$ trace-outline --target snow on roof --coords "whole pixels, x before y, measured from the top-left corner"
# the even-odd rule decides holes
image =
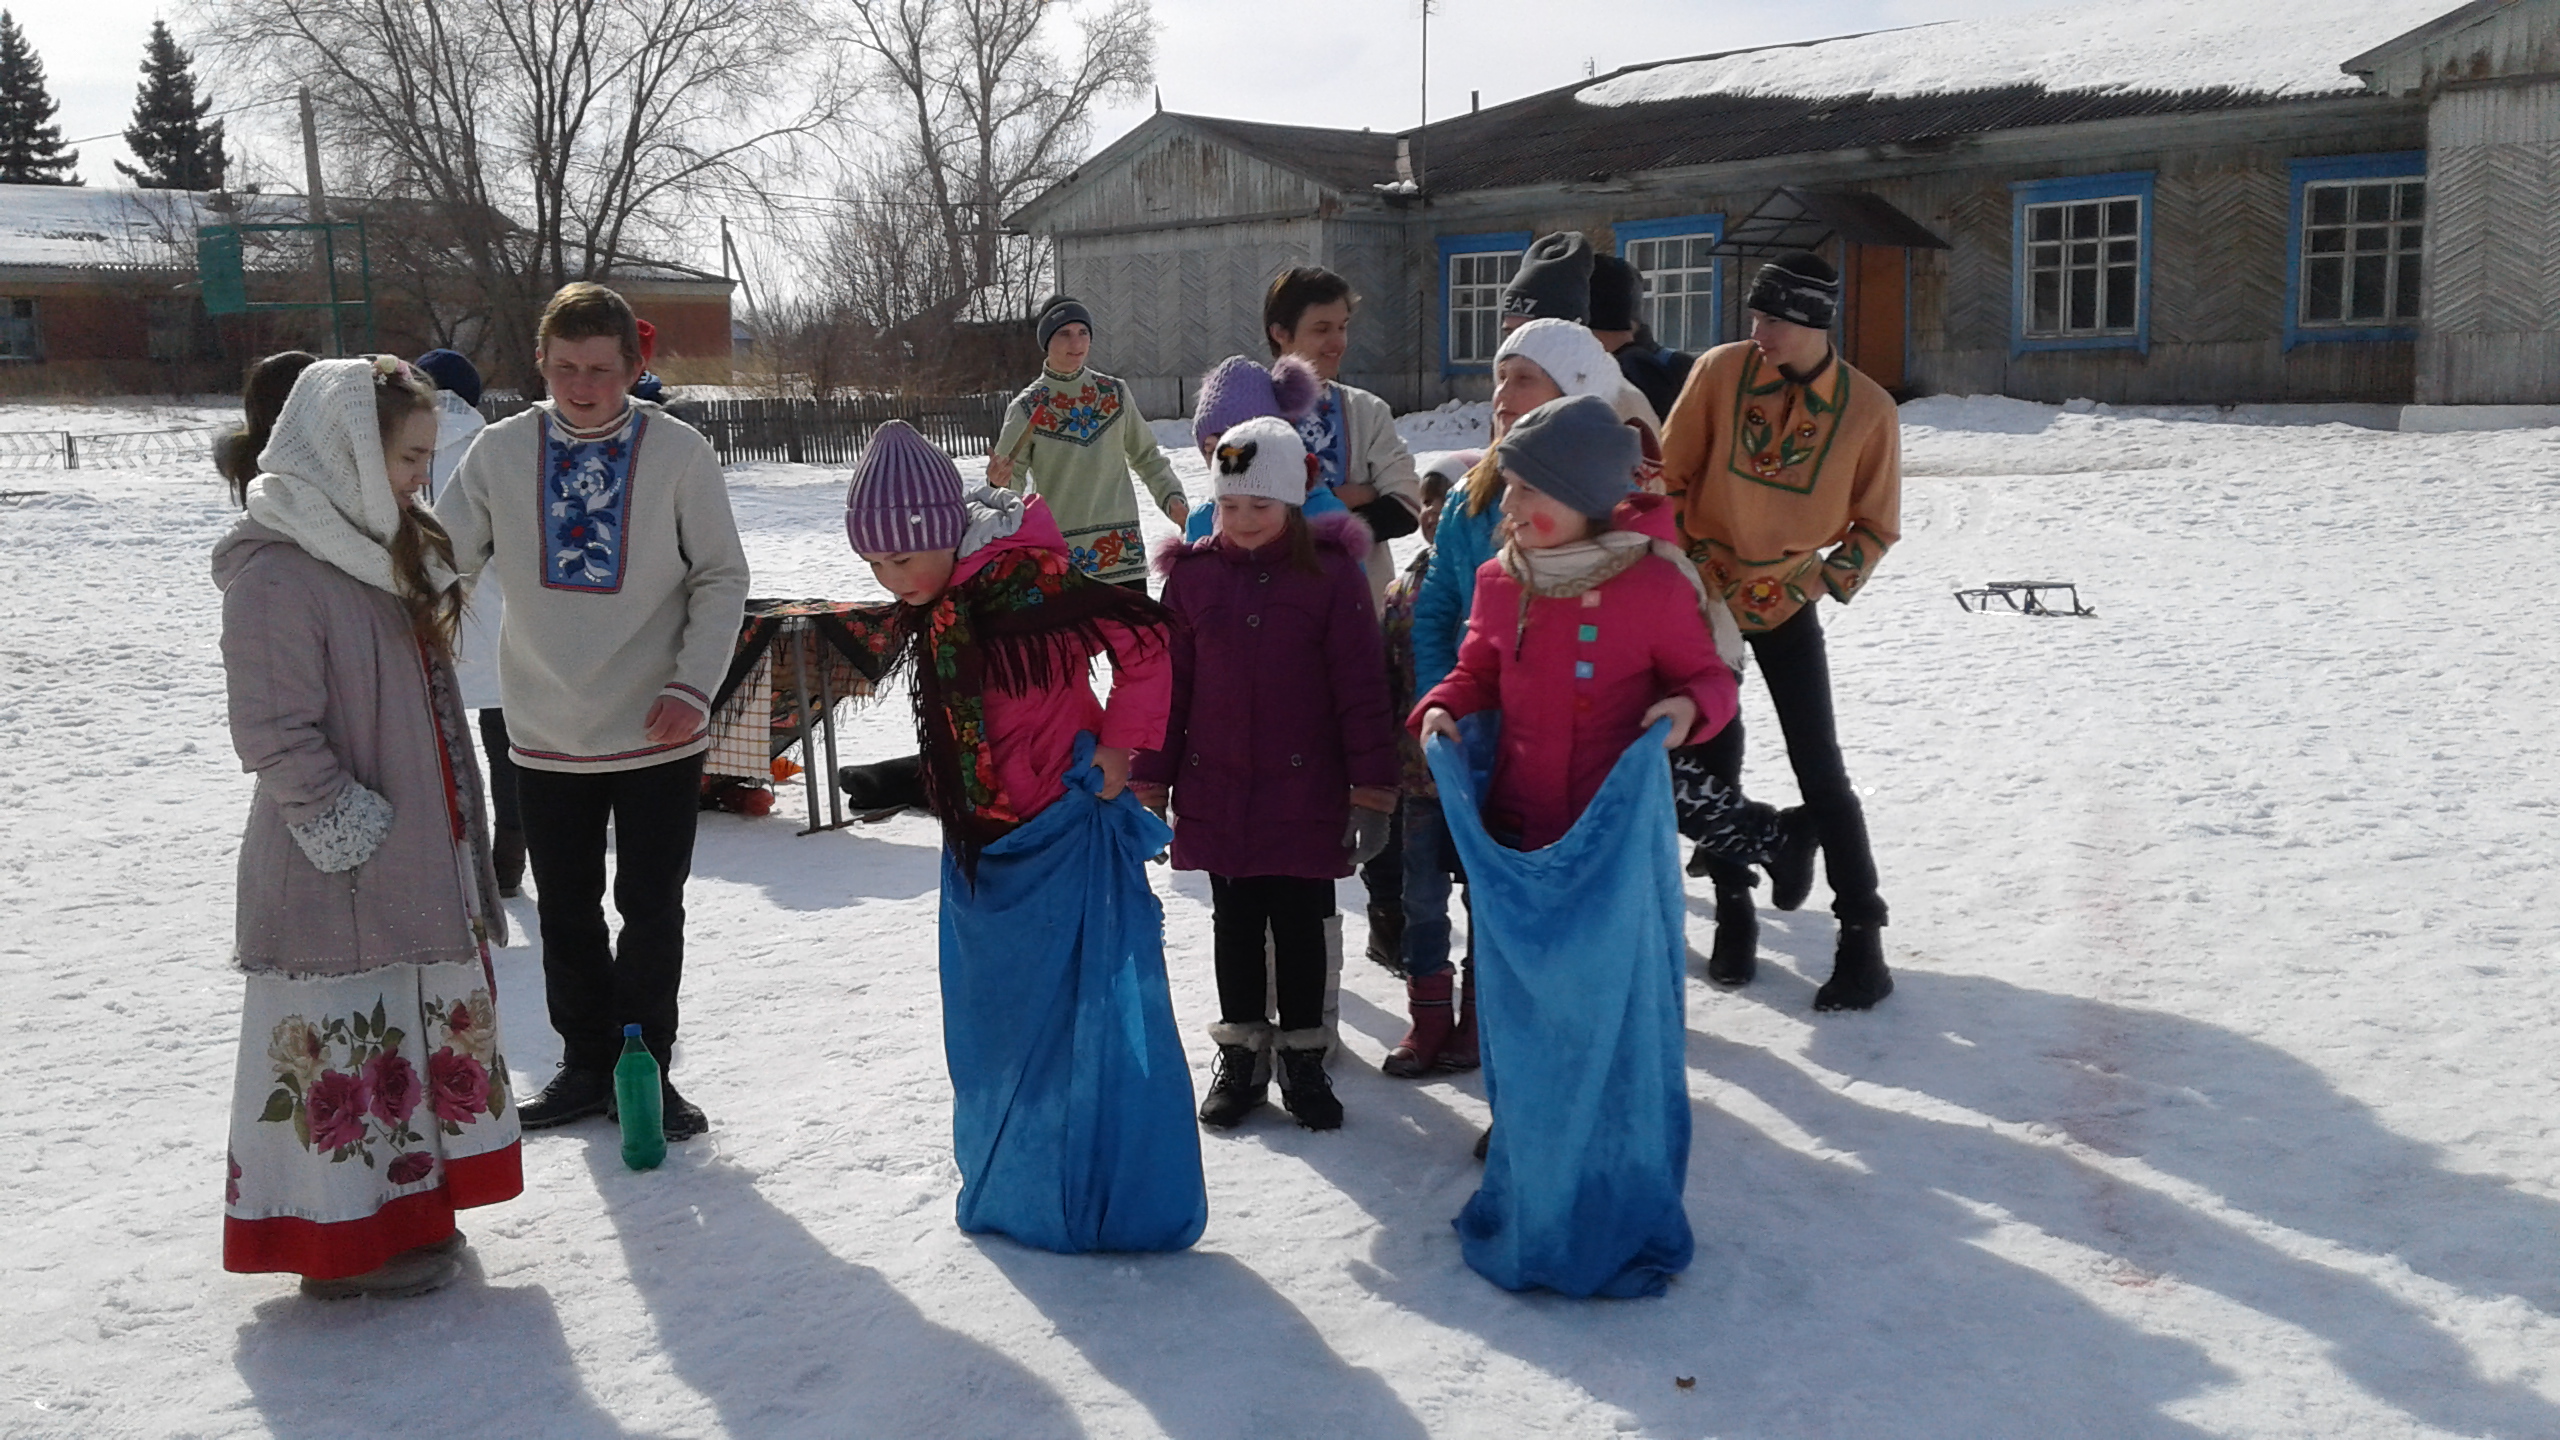
[[[226,220],[205,204],[205,196],[195,192],[39,185],[0,185],[0,266],[79,268],[134,266],[193,265],[196,226]],[[300,197],[245,197],[243,219],[291,219]]]
[[[1594,105],[1626,105],[1716,95],[1903,97],[2038,85],[2049,91],[2231,90],[2268,95],[2321,95],[2361,90],[2361,80],[2340,71],[2343,61],[2428,22],[2453,7],[2457,0],[2291,0],[2277,8],[2222,0],[2076,0],[2066,6],[2014,15],[1962,20],[1667,63],[1622,72],[1577,91],[1578,98]]]

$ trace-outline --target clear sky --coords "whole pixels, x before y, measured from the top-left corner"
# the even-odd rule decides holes
[[[1820,5],[1727,0],[1439,0],[1431,24],[1431,107],[1435,119],[1464,111],[1471,89],[1492,104],[1632,63],[1956,18],[2040,8],[2057,0],[1832,0]],[[1157,0],[1159,84],[1166,108],[1269,121],[1389,129],[1412,125],[1418,114],[1422,0]],[[128,123],[149,23],[167,17],[185,44],[190,26],[184,5],[153,0],[0,0],[19,22],[44,63],[66,138],[81,139],[80,170],[91,184],[119,183],[111,162],[128,154],[116,133]],[[1144,100],[1106,115],[1094,138],[1098,147],[1142,120],[1153,101]],[[299,156],[269,146],[268,160],[298,177]]]

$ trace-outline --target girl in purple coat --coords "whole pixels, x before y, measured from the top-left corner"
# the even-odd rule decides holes
[[[1309,519],[1301,511],[1313,473],[1304,445],[1288,421],[1262,417],[1228,429],[1213,453],[1217,519],[1208,539],[1169,542],[1158,552],[1163,604],[1183,622],[1174,645],[1174,691],[1164,747],[1139,757],[1131,777],[1143,800],[1174,810],[1173,864],[1210,873],[1220,1022],[1210,1030],[1219,1052],[1200,1121],[1230,1128],[1266,1100],[1265,1051],[1275,1051],[1284,1104],[1302,1126],[1338,1129],[1343,1115],[1325,1072],[1326,926],[1335,913],[1335,882],[1352,873],[1360,836],[1382,844],[1400,771],[1378,625],[1364,568],[1370,532],[1349,513]]]

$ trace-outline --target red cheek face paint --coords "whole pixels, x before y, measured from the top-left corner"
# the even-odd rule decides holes
[[[1550,535],[1556,530],[1555,521],[1548,515],[1541,513],[1530,516],[1531,528],[1542,537]]]

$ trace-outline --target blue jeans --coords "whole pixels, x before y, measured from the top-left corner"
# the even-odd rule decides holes
[[[1453,881],[1463,884],[1464,878],[1438,799],[1411,795],[1402,801],[1403,835],[1403,906],[1406,922],[1404,941],[1408,978],[1417,980],[1444,974],[1451,969],[1450,955],[1452,928],[1449,905]]]

